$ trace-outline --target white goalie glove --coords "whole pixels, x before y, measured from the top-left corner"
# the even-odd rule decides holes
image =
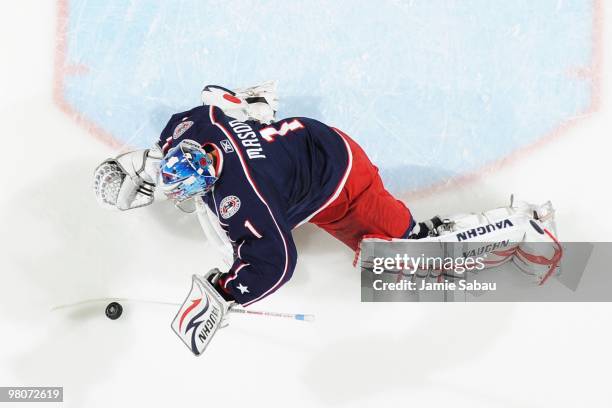
[[[100,205],[107,208],[126,210],[145,206],[151,204],[154,200],[154,193],[156,182],[159,172],[159,164],[162,157],[161,151],[157,148],[138,150],[122,154],[113,159],[107,159],[98,166],[94,173],[94,192]]]
[[[216,106],[223,110],[225,114],[240,121],[253,120],[257,121],[261,123],[268,124],[275,120],[275,114],[278,108],[278,101],[276,87],[276,83],[272,81],[268,81],[256,86],[244,88],[240,88],[233,91],[217,85],[209,85],[204,88],[202,92],[201,97],[203,104]]]

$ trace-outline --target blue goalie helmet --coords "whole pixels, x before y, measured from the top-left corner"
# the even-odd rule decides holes
[[[203,147],[198,143],[188,140],[184,140],[175,147],[170,149],[160,164],[160,172],[159,187],[169,199],[180,202],[193,197],[202,195],[209,191],[218,179],[221,170],[222,158],[220,151],[214,145],[210,144]]]

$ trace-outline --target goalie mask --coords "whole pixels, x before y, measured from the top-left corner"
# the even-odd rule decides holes
[[[203,147],[199,144],[190,140],[183,140],[180,144],[169,150],[160,164],[159,186],[166,196],[176,202],[181,202],[193,197],[202,195],[209,191],[218,179],[222,166],[222,154],[213,144],[208,144]]]

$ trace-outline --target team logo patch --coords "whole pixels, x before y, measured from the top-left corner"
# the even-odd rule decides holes
[[[231,195],[224,198],[221,202],[219,206],[220,215],[223,219],[227,219],[231,217],[238,212],[239,208],[240,210],[241,203],[240,199],[236,196]]]
[[[192,121],[186,121],[179,123],[175,128],[173,134],[173,139],[177,139],[182,135],[192,126],[194,122]]]
[[[233,153],[234,151],[234,150],[229,140],[225,139],[223,140],[221,140],[221,145],[225,153]]]

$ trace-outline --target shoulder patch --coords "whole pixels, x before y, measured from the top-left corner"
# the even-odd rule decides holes
[[[223,149],[225,153],[233,153],[234,151],[233,146],[232,146],[230,141],[226,139],[224,139],[220,141],[222,148]]]
[[[192,121],[183,121],[176,126],[173,133],[173,139],[177,139],[182,135],[192,126],[194,122]]]
[[[240,200],[237,196],[231,195],[222,199],[222,200],[219,206],[219,212],[220,216],[224,219],[228,219],[238,212],[240,208],[241,204]]]

